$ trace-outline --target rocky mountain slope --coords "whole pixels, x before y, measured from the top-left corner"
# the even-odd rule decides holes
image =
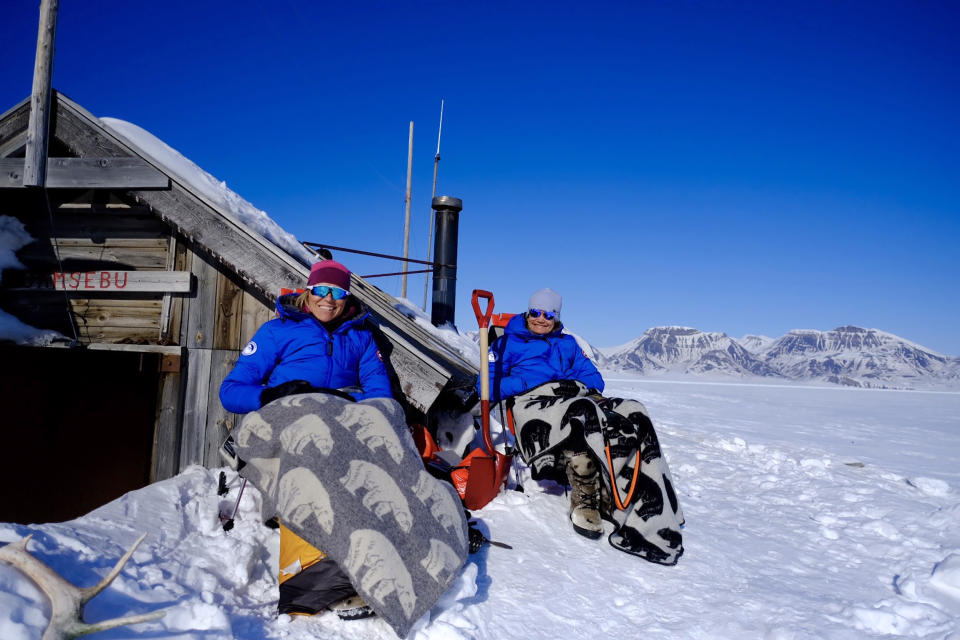
[[[738,341],[723,333],[702,331],[687,327],[656,327],[649,329],[640,337],[623,346],[599,350],[604,357],[597,363],[602,367],[619,371],[648,374],[717,374],[728,377],[756,376],[789,380],[817,381],[856,387],[891,388],[960,388],[960,358],[948,357],[887,332],[845,325],[829,331],[795,330],[775,339],[764,336],[748,335]]]
[[[778,376],[777,371],[751,353],[735,340],[723,333],[702,331],[687,327],[655,327],[646,331],[641,337],[619,348],[599,350],[604,356],[603,366],[614,369],[653,373],[669,371],[694,374],[707,373],[722,373],[740,375]]]
[[[932,381],[958,381],[956,369],[951,364],[952,359],[892,334],[874,329],[866,329],[854,326],[843,326],[830,331],[794,330],[777,339],[757,355],[788,378],[820,380],[851,386],[882,387],[916,387]]]

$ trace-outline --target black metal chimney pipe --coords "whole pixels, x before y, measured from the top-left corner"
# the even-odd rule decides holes
[[[446,323],[455,324],[456,275],[459,215],[462,208],[462,200],[451,196],[437,196],[432,199],[432,207],[436,212],[432,302],[431,321],[434,326],[440,326]]]

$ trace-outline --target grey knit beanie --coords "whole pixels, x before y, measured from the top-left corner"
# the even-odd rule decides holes
[[[535,291],[531,296],[528,303],[528,309],[540,309],[544,311],[552,311],[556,313],[556,318],[560,320],[560,313],[562,306],[562,296],[548,287]]]

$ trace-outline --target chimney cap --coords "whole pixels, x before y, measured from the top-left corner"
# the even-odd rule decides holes
[[[445,196],[437,196],[432,199],[432,208],[436,210],[443,209],[451,209],[458,212],[462,210],[462,201],[459,197]]]

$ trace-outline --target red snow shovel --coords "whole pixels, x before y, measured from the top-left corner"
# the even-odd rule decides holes
[[[481,431],[483,446],[472,451],[455,469],[451,475],[467,509],[480,509],[492,500],[506,482],[512,458],[497,451],[494,447],[490,430],[490,406],[488,350],[488,329],[494,305],[493,293],[482,290],[473,290],[472,295],[472,304],[480,329]],[[481,311],[479,298],[488,300],[486,311]]]

